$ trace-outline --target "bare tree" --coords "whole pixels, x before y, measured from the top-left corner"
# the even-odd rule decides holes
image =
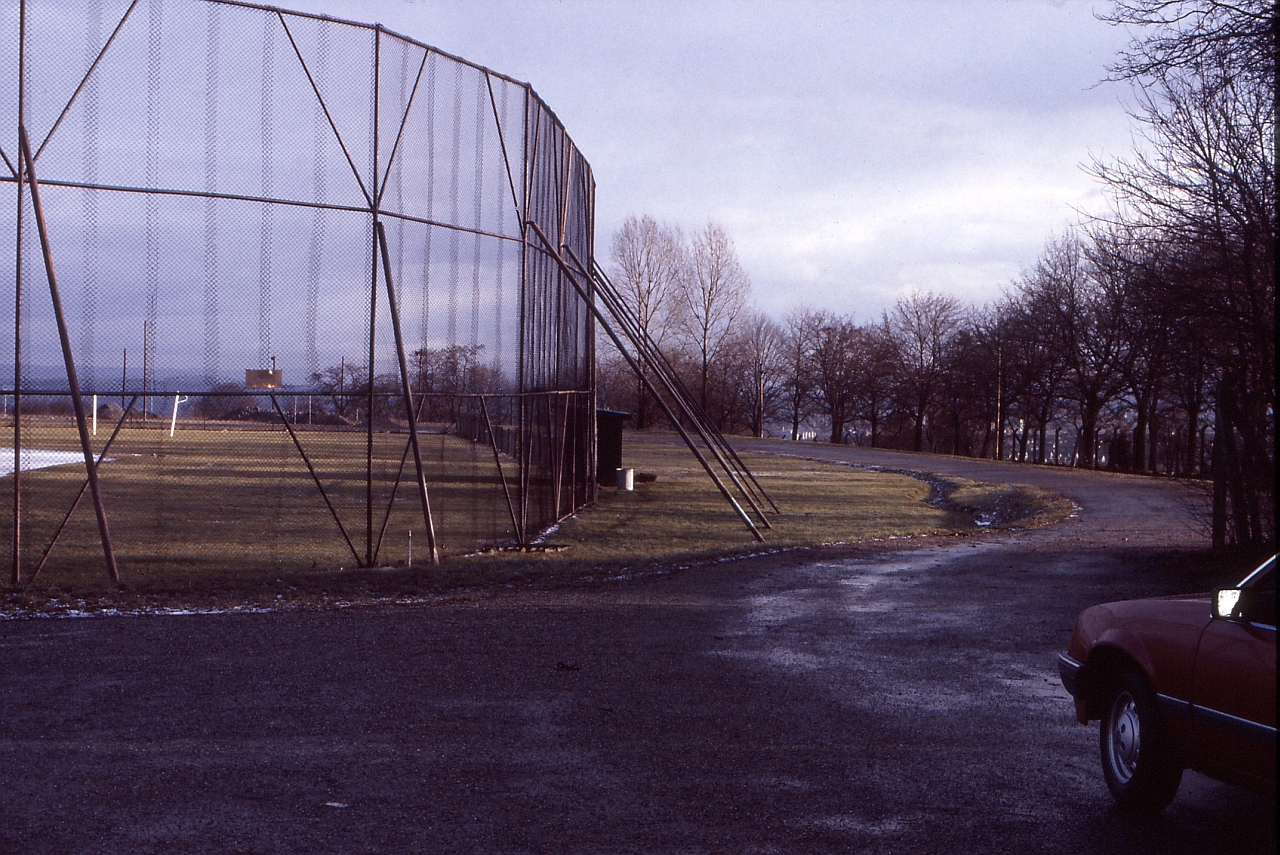
[[[1064,395],[1076,403],[1078,419],[1076,465],[1086,468],[1094,467],[1098,435],[1098,421],[1105,407],[1115,399],[1123,384],[1121,369],[1128,344],[1118,320],[1120,310],[1113,298],[1092,274],[1080,237],[1070,234],[1048,244],[1035,268],[1024,274],[1017,288],[1025,316],[1035,324],[1039,341],[1049,343],[1053,359],[1064,369]]]
[[[861,326],[857,342],[859,346],[856,377],[854,418],[864,420],[870,429],[870,442],[872,447],[879,447],[881,440],[881,427],[884,418],[890,411],[899,373],[896,350],[884,323]]]
[[[1094,163],[1094,172],[1109,185],[1116,200],[1112,226],[1130,230],[1159,257],[1160,275],[1146,279],[1156,303],[1183,305],[1213,366],[1213,538],[1217,544],[1275,542],[1275,413],[1276,105],[1275,67],[1277,10],[1272,0],[1119,0],[1104,20],[1138,29],[1138,35],[1112,68],[1112,79],[1130,82],[1137,106],[1131,111],[1143,137],[1145,151],[1112,163]]]
[[[361,407],[368,399],[364,397],[368,382],[368,373],[366,369],[344,360],[338,365],[330,366],[312,377],[313,386],[323,395],[329,397],[329,405],[338,418],[350,422],[359,421]]]
[[[816,399],[830,420],[830,442],[836,444],[844,443],[847,426],[854,418],[863,352],[863,332],[856,326],[851,317],[828,312],[821,312],[813,316],[812,381]]]
[[[1166,289],[1157,279],[1163,276],[1160,254],[1152,243],[1142,240],[1134,241],[1132,229],[1097,229],[1085,250],[1097,277],[1116,309],[1116,322],[1127,345],[1118,368],[1136,421],[1132,443],[1132,470],[1145,473],[1155,467],[1162,396],[1171,391],[1168,387],[1175,359],[1173,347],[1181,342],[1180,329],[1195,323],[1183,313],[1185,303],[1164,301],[1157,296]]]
[[[694,236],[687,268],[680,291],[682,312],[680,320],[685,344],[695,371],[700,406],[707,412],[713,366],[722,356],[738,321],[749,308],[750,282],[738,259],[732,240],[718,224],[709,221],[704,229]]]
[[[763,313],[758,311],[749,313],[740,323],[734,349],[741,369],[744,391],[748,399],[746,408],[749,418],[749,426],[753,436],[764,437],[765,422],[777,411],[784,389],[782,365],[784,354],[784,335],[779,325]]]
[[[615,268],[614,280],[622,300],[634,315],[641,333],[660,348],[670,329],[672,312],[680,295],[680,284],[687,264],[684,240],[678,228],[658,224],[649,214],[639,218],[629,217],[612,237],[612,251]],[[650,400],[642,379],[637,376],[635,426],[640,429],[650,426]]]
[[[816,327],[816,313],[807,308],[800,308],[788,314],[784,321],[781,364],[784,380],[784,404],[790,425],[790,433],[792,441],[798,441],[802,422],[808,415],[813,402],[810,363],[814,342],[814,331]]]
[[[1139,31],[1128,47],[1110,68],[1112,80],[1145,81],[1172,74],[1189,74],[1195,78],[1206,65],[1221,68],[1226,74],[1247,78],[1251,85],[1273,86],[1275,71],[1275,4],[1269,0],[1118,0],[1109,12],[1098,15],[1101,20]]]
[[[996,384],[1000,378],[999,353],[988,334],[992,324],[991,310],[972,310],[956,331],[944,354],[944,368],[939,399],[940,419],[935,431],[946,439],[938,448],[950,448],[950,453],[965,456],[985,455],[991,443],[999,398],[996,392]]]
[[[901,374],[899,386],[902,404],[914,421],[913,450],[921,451],[924,443],[924,424],[944,370],[946,349],[962,318],[962,310],[958,301],[952,297],[928,293],[918,293],[899,299],[890,312],[886,313],[884,324],[894,345]]]
[[[1048,445],[1046,438],[1049,423],[1057,417],[1064,388],[1066,365],[1059,339],[1059,323],[1056,313],[1046,311],[1047,296],[1039,294],[1026,273],[1019,292],[1006,297],[998,303],[987,331],[996,347],[994,370],[1000,386],[998,393],[1000,440],[997,444],[998,456],[1003,456],[1005,449],[1003,438],[1006,427],[1012,426],[1017,446],[1008,457],[1026,461],[1028,444],[1033,432],[1036,438],[1036,462],[1043,463]]]

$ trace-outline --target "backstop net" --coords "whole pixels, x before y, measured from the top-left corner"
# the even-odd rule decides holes
[[[448,555],[529,540],[594,498],[594,332],[586,294],[567,278],[568,264],[591,270],[594,190],[592,172],[555,116],[528,85],[383,28],[226,0],[23,0],[0,11],[0,180],[9,188],[0,229],[0,304],[14,309],[0,336],[0,524],[15,585],[41,574],[97,574],[113,552],[122,574],[179,574],[204,567],[290,568],[380,565],[430,561],[432,544]]]

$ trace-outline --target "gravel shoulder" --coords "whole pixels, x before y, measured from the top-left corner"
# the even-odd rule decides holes
[[[1053,665],[1078,611],[1096,601],[1180,591],[1204,578],[1196,558],[1208,544],[1188,510],[1196,492],[1170,481],[804,444],[802,453],[850,463],[1045,487],[1069,496],[1081,510],[1054,526],[978,537],[923,539],[761,557],[573,588],[495,594],[450,603],[298,613],[145,616],[0,622],[0,853],[247,852],[858,852],[1239,853],[1275,851],[1275,802],[1191,774],[1166,814],[1140,823],[1114,811],[1097,765],[1096,730],[1077,726]],[[766,443],[771,452],[796,453],[795,444]]]

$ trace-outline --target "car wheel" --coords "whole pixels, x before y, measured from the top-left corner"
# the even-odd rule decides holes
[[[1158,711],[1154,695],[1143,676],[1133,670],[1125,670],[1113,683],[1105,715],[1100,726],[1100,744],[1102,765],[1107,784],[1117,803],[1127,809],[1153,813],[1161,811],[1172,801],[1180,785],[1183,769],[1169,740]]]

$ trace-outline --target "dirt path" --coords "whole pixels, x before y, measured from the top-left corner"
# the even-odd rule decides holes
[[[1058,492],[1073,500],[1081,508],[1077,518],[1043,533],[1051,540],[1066,539],[1078,545],[1141,544],[1163,549],[1199,549],[1208,547],[1207,532],[1200,511],[1207,495],[1196,489],[1167,479],[1089,472],[1061,467],[1028,465],[930,454],[915,454],[818,443],[792,443],[775,440],[734,439],[735,449],[915,472],[956,476],[991,483],[1029,484]]]
[[[560,592],[502,596],[451,605],[301,613],[13,621],[0,624],[0,852],[389,852],[752,852],[1238,853],[1275,851],[1275,803],[1191,774],[1171,809],[1140,824],[1114,812],[1096,764],[1096,731],[1077,726],[1053,665],[1078,610],[1096,601],[1175,590],[1184,582],[1166,556],[1203,545],[1177,485],[1153,480],[806,446],[806,455],[845,454],[848,462],[1038,484],[1066,493],[1082,507],[1077,517],[1048,529],[850,549],[841,554],[776,556]]]

